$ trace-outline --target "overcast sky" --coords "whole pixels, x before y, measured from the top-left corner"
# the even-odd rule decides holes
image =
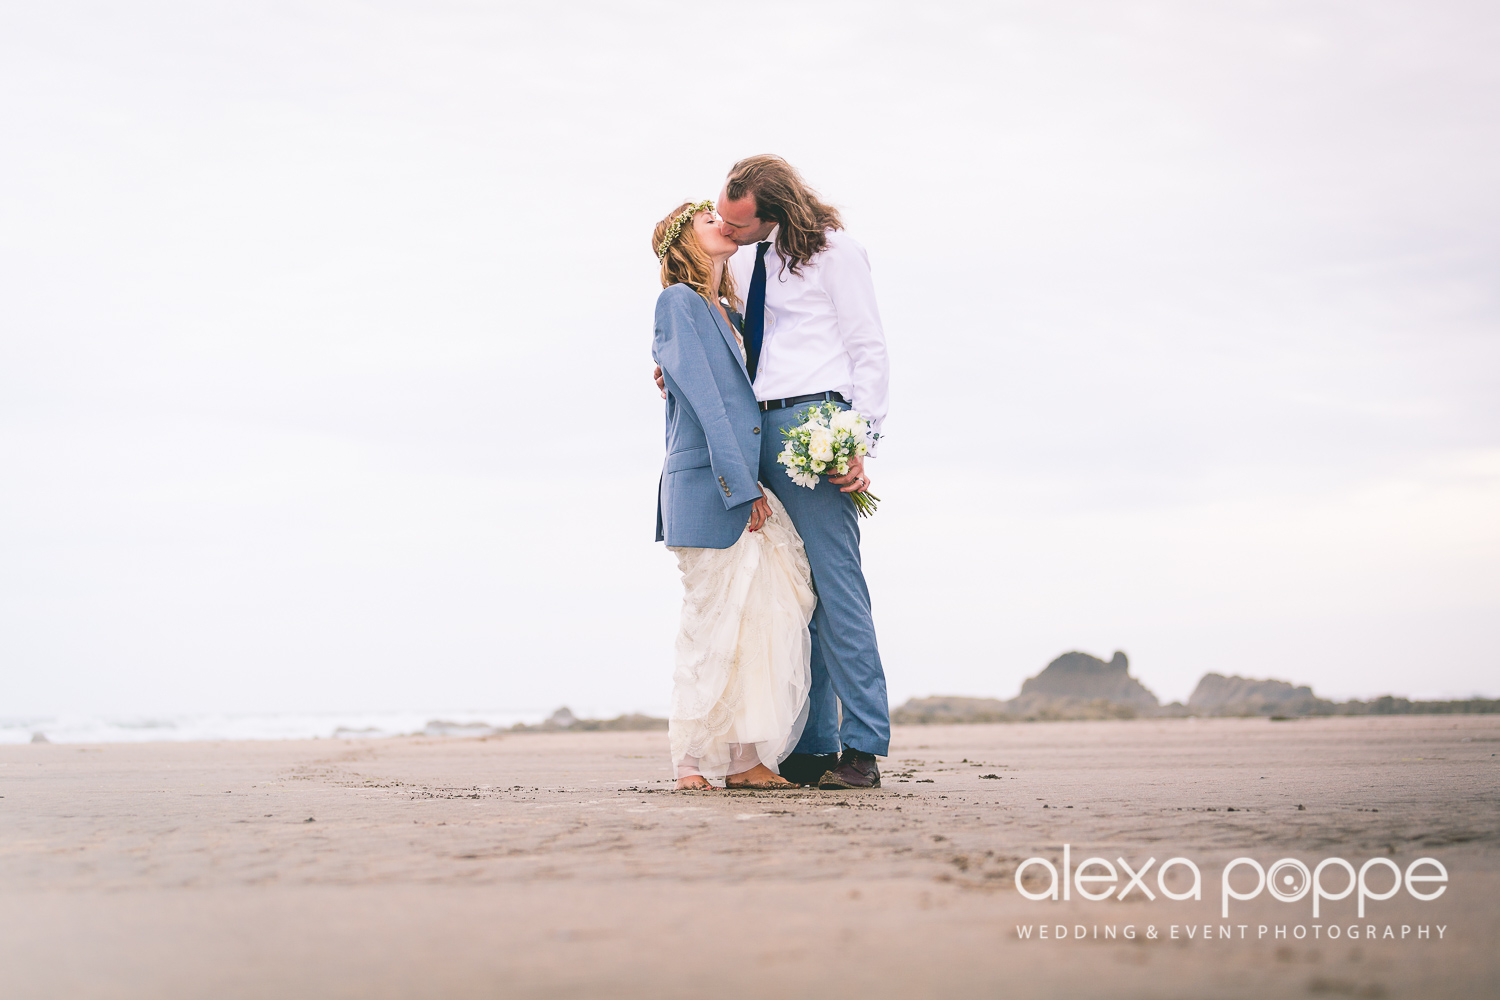
[[[647,377],[656,273],[649,232],[681,200],[714,197],[732,160],[767,150],[785,155],[837,206],[871,258],[892,357],[892,407],[863,545],[892,699],[937,693],[1005,696],[1062,651],[1128,652],[1134,673],[1164,700],[1185,699],[1204,671],[1289,679],[1329,696],[1500,694],[1500,17],[1482,2],[1116,3],[725,3],[139,2],[0,5],[0,714],[474,708],[611,713],[665,708],[680,588],[673,558],[652,540],[663,409]]]

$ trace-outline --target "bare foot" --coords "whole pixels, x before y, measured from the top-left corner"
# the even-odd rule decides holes
[[[677,790],[716,790],[715,787],[700,775],[688,775],[677,780],[676,787]]]
[[[762,764],[757,764],[753,768],[726,778],[726,788],[773,789],[790,789],[800,787],[776,774]]]

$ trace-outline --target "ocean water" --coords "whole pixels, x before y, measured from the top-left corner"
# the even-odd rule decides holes
[[[39,732],[50,743],[124,743],[128,742],[268,740],[326,738],[377,738],[417,734],[436,736],[484,735],[519,723],[534,724],[543,721],[551,712],[528,712],[459,710],[422,712],[190,714],[150,716],[41,715],[0,717],[0,744],[30,743]]]

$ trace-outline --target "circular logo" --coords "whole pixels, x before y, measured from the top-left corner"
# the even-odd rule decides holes
[[[1274,897],[1284,902],[1293,902],[1301,899],[1307,894],[1311,886],[1311,873],[1305,864],[1295,859],[1282,859],[1271,866],[1267,873],[1267,887]]]

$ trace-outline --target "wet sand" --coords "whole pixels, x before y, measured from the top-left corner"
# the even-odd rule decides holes
[[[1308,720],[1185,720],[898,728],[882,789],[868,792],[672,793],[662,733],[521,734],[488,739],[0,747],[0,993],[9,998],[780,997],[1476,997],[1500,991],[1500,717],[1423,717]],[[1401,892],[1355,919],[1352,896],[1311,917],[1310,900],[1234,902],[1230,920],[1220,920],[1220,870],[1241,854],[1260,860],[1389,857],[1404,867],[1419,856],[1440,859],[1452,879],[1443,897],[1424,904]],[[1095,855],[1132,864],[1184,855],[1202,867],[1203,900],[1027,901],[1013,886],[1016,864],[1035,855],[1060,863],[1065,842],[1074,863]],[[1330,925],[1412,928],[1405,940],[1327,940]],[[1084,940],[1054,940],[1057,926],[1084,928]]]

